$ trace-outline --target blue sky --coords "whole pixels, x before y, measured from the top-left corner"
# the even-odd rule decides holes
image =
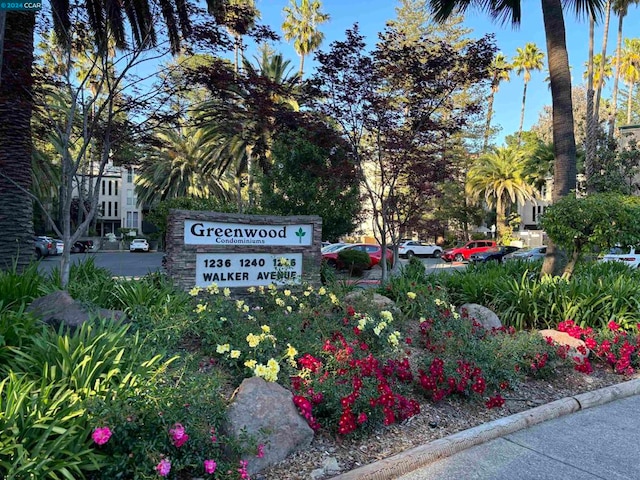
[[[344,31],[358,21],[361,31],[371,43],[375,42],[378,33],[384,29],[386,21],[396,17],[395,9],[399,2],[391,0],[322,0],[322,11],[331,15],[331,20],[320,27],[326,37],[321,49],[327,50],[331,41],[344,39]],[[514,56],[518,47],[523,47],[528,42],[534,42],[545,54],[546,64],[546,47],[540,1],[522,0],[523,10],[523,21],[519,29],[493,22],[485,13],[470,9],[466,16],[465,25],[474,31],[470,34],[477,37],[494,32],[499,50],[509,58]],[[503,127],[498,142],[505,136],[518,131],[523,85],[523,78],[513,73],[510,82],[502,84],[494,102],[495,112],[492,123]],[[588,22],[584,19],[576,19],[572,13],[566,12],[565,17],[569,61],[572,68],[574,85],[581,84],[584,67],[588,54]],[[544,105],[550,105],[551,99],[548,87],[544,80],[547,75],[546,71],[533,73],[528,89],[524,128],[528,128],[537,121],[538,115]],[[281,25],[284,18],[283,8],[289,4],[288,0],[256,0],[262,15],[261,23],[270,25],[272,29],[281,35]],[[624,37],[640,37],[640,8],[631,7],[625,20]],[[279,45],[274,45],[275,49],[283,53],[286,59],[291,59],[296,69],[299,65],[299,59],[292,46],[284,41]],[[615,49],[618,19],[612,15],[607,53],[611,54]],[[601,50],[603,28],[602,24],[596,26],[596,53]],[[305,62],[306,72],[314,65],[308,58]],[[605,96],[610,96],[610,92],[605,90]]]

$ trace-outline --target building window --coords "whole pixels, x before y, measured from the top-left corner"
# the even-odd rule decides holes
[[[105,216],[105,203],[106,202],[102,201],[101,206],[101,210],[100,214],[101,216]]]
[[[133,190],[131,189],[127,189],[127,191],[126,202],[127,206],[133,206]]]
[[[108,215],[106,216],[111,217],[112,215],[112,203],[110,200],[108,203]]]
[[[106,181],[104,180],[102,180],[102,195],[105,195],[105,185]]]
[[[115,180],[114,185],[115,193],[113,194],[117,196],[118,194],[118,182],[116,181]]]
[[[126,227],[129,228],[137,228],[138,226],[138,212],[127,212],[126,217]]]
[[[118,217],[118,202],[114,202],[114,216],[117,217]]]
[[[112,194],[112,181],[109,181],[108,184],[108,193],[110,197]]]
[[[128,168],[127,171],[127,182],[129,183],[133,183],[133,168]]]

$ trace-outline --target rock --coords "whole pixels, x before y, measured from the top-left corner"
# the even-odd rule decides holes
[[[229,434],[239,438],[244,434],[257,443],[264,445],[264,455],[261,459],[253,455],[247,458],[249,474],[254,474],[283,460],[296,451],[306,448],[310,445],[314,435],[313,431],[298,412],[292,400],[292,393],[276,383],[268,382],[258,377],[252,377],[244,380],[238,389],[234,399],[227,412],[227,424],[226,428]]]
[[[466,315],[471,319],[475,320],[479,323],[487,330],[497,329],[502,328],[502,324],[497,315],[489,309],[481,305],[468,303],[470,304],[463,304],[460,308],[460,312],[463,316]]]
[[[65,291],[57,291],[42,297],[34,299],[27,309],[27,311],[40,318],[45,323],[52,326],[57,329],[62,325],[67,328],[74,329],[93,318],[110,318],[116,321],[124,321],[126,317],[124,312],[117,310],[99,309],[91,310],[77,302]]]
[[[539,330],[539,333],[545,338],[551,338],[556,345],[569,346],[568,358],[573,358],[578,357],[580,362],[581,362],[589,355],[590,351],[583,340],[572,337],[567,333],[552,329]],[[579,349],[587,353],[582,353],[577,349],[580,347],[584,347]]]
[[[372,304],[380,310],[392,310],[396,308],[395,302],[387,297],[376,293],[371,294],[363,290],[355,290],[345,295],[342,303],[345,305],[352,304],[357,304],[366,301],[369,305]]]
[[[323,463],[321,468],[315,469],[311,472],[310,476],[311,480],[318,480],[324,478],[332,477],[341,471],[341,469],[337,460],[335,457],[328,457]]]

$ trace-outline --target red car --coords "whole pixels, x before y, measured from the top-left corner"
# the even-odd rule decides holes
[[[367,252],[371,260],[370,268],[371,268],[379,264],[382,256],[382,250],[380,245],[360,243],[358,244],[347,244],[333,251],[322,253],[322,258],[329,265],[336,268],[343,268],[344,266],[340,264],[338,257],[340,251],[351,249]],[[387,246],[386,254],[389,266],[393,266],[393,251]]]
[[[495,241],[487,240],[473,240],[444,251],[441,257],[444,260],[448,262],[454,261],[460,262],[465,261],[469,261],[471,255],[473,254],[480,253],[497,246]]]

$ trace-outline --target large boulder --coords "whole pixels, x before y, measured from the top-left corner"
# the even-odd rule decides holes
[[[552,329],[539,330],[539,332],[545,339],[550,338],[554,344],[559,345],[564,347],[568,347],[568,358],[577,358],[580,363],[589,355],[590,351],[583,340],[572,337],[567,333]]]
[[[124,312],[117,310],[99,309],[90,309],[77,302],[65,291],[57,291],[42,297],[35,299],[26,310],[38,318],[57,329],[61,326],[71,329],[78,328],[84,323],[92,319],[101,318],[112,319],[116,321],[124,321],[126,317]]]
[[[498,329],[502,327],[502,323],[498,317],[494,312],[487,308],[478,304],[467,303],[462,305],[460,308],[461,315],[466,316],[471,320],[474,320],[483,326],[487,330]]]
[[[268,382],[258,377],[252,377],[244,380],[236,392],[234,399],[227,412],[227,432],[237,438],[246,435],[260,444],[264,445],[264,455],[260,458],[254,455],[244,459],[248,462],[247,469],[249,474],[254,474],[283,460],[296,451],[307,447],[311,444],[314,435],[313,431],[299,413],[293,402],[292,393],[276,383]]]

